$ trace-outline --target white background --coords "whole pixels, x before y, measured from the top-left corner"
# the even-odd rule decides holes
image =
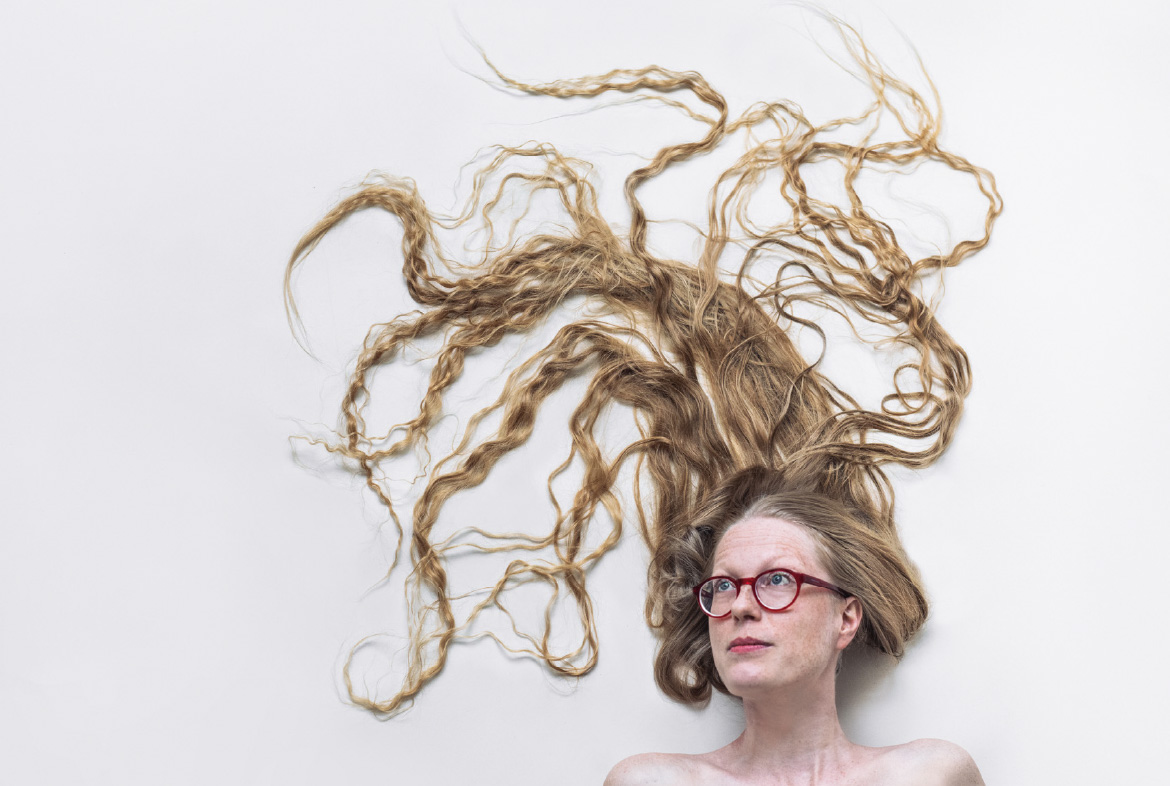
[[[367,325],[403,310],[395,222],[361,216],[321,248],[297,283],[319,363],[296,348],[281,308],[281,271],[296,239],[372,168],[413,177],[433,207],[455,207],[459,171],[486,143],[546,139],[601,165],[608,190],[646,153],[699,132],[666,110],[620,107],[577,115],[587,104],[514,96],[471,78],[486,73],[448,6],[398,3],[7,3],[0,22],[0,374],[0,781],[12,784],[487,782],[592,784],[628,753],[712,749],[739,733],[736,707],[723,700],[698,713],[659,697],[651,679],[653,641],[640,619],[645,550],[633,533],[592,578],[601,635],[601,665],[576,686],[483,642],[454,648],[448,668],[406,715],[384,723],[338,699],[338,668],[348,648],[368,633],[402,634],[395,586],[365,594],[385,570],[389,534],[353,479],[310,450],[295,462],[286,437],[334,422],[337,387]],[[842,719],[855,740],[882,745],[922,736],[950,738],[972,751],[989,784],[1153,783],[1166,737],[1165,605],[1167,392],[1165,227],[1170,63],[1163,41],[1167,13],[1159,3],[934,2],[831,3],[895,64],[914,70],[898,31],[915,44],[944,98],[946,146],[995,172],[1007,206],[990,247],[949,276],[941,320],[972,357],[976,384],[952,450],[932,470],[896,473],[903,535],[931,590],[933,617],[900,666],[856,660],[843,676]],[[700,71],[741,110],[756,99],[791,97],[823,120],[844,81],[811,45],[800,14],[759,3],[513,1],[458,5],[461,22],[504,71],[533,82],[649,64]],[[541,478],[525,471],[560,456],[559,444],[503,467],[474,509],[490,524],[546,515]],[[553,443],[558,420],[542,420]]]

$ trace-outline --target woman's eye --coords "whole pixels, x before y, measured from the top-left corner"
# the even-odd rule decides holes
[[[779,586],[787,584],[791,581],[791,577],[786,573],[778,572],[772,574],[769,580],[769,583],[774,586]]]
[[[728,592],[732,587],[732,582],[726,579],[720,579],[714,582],[715,586],[714,588],[716,592]]]

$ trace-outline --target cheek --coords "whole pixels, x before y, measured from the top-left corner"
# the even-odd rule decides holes
[[[712,658],[716,671],[724,678],[727,659],[727,647],[733,637],[723,635],[722,627],[718,623],[722,621],[711,620],[708,624],[708,633]]]
[[[721,666],[728,646],[736,635],[728,619],[717,620],[708,618],[708,636],[713,656],[717,667]]]
[[[799,653],[799,657],[811,668],[818,668],[825,662],[835,656],[839,622],[830,615],[818,616],[810,615],[793,634],[799,637],[799,643],[794,642],[794,653]]]
[[[707,627],[708,637],[713,653],[717,653],[721,649],[720,645],[721,639],[720,634],[719,621],[708,618]]]

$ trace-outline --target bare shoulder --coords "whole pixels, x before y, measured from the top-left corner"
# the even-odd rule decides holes
[[[645,753],[629,757],[618,763],[610,772],[604,782],[604,786],[638,786],[654,784],[683,784],[692,782],[694,773],[691,761],[692,757],[681,754]]]
[[[884,770],[892,775],[896,774],[896,779],[891,781],[916,786],[986,786],[973,759],[967,751],[954,743],[937,739],[921,739],[885,749],[883,757]]]

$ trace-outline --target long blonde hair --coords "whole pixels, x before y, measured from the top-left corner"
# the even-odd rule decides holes
[[[967,356],[938,323],[922,278],[955,265],[985,245],[1002,204],[990,173],[939,146],[939,115],[919,93],[887,70],[851,27],[837,27],[874,100],[857,115],[815,124],[791,101],[760,103],[730,120],[726,101],[700,74],[649,67],[536,85],[495,74],[512,89],[559,98],[629,92],[685,113],[705,125],[701,139],[664,147],[624,180],[630,229],[619,233],[602,217],[590,166],[543,143],[501,148],[477,174],[464,212],[448,220],[431,212],[411,180],[376,176],[328,212],[296,245],[285,272],[286,306],[295,331],[299,323],[291,275],[321,239],[357,210],[382,209],[402,223],[403,277],[418,310],[371,328],[350,375],[337,434],[314,440],[351,462],[405,537],[381,467],[395,457],[424,449],[469,353],[540,326],[567,298],[587,298],[594,315],[575,318],[510,374],[497,401],[471,418],[456,449],[430,466],[409,527],[411,571],[406,579],[411,618],[407,669],[400,689],[387,700],[361,694],[351,683],[352,652],[343,672],[352,701],[381,713],[399,713],[443,667],[450,647],[488,607],[508,613],[503,596],[521,583],[546,582],[552,590],[551,606],[565,592],[577,605],[584,634],[577,648],[558,652],[550,643],[550,614],[536,633],[513,628],[528,644],[511,649],[538,658],[560,675],[583,675],[596,664],[598,646],[587,579],[589,569],[622,535],[619,469],[633,462],[633,512],[652,555],[650,586],[662,588],[667,552],[687,536],[712,489],[746,468],[819,467],[821,492],[865,513],[863,520],[886,541],[897,543],[891,487],[882,465],[925,466],[941,455],[954,433],[971,380]],[[483,483],[500,458],[528,441],[543,402],[573,376],[588,375],[587,387],[570,419],[571,455],[552,478],[578,460],[585,473],[569,507],[560,509],[543,537],[465,529],[458,539],[437,539],[434,527],[451,496]],[[905,172],[928,160],[969,176],[988,203],[981,234],[934,254],[912,259],[889,224],[869,210],[855,187],[862,172]],[[643,185],[685,160],[708,153],[742,131],[746,150],[712,185],[700,252],[691,260],[661,258],[647,246],[648,220],[638,194]],[[818,370],[819,357],[806,358],[789,333],[798,326],[825,335],[800,309],[820,307],[884,331],[881,343],[904,356],[879,407],[866,408]],[[425,337],[441,340],[418,412],[385,434],[367,434],[364,412],[371,399],[370,375]],[[457,548],[518,555],[469,612],[457,616],[448,579],[448,553]],[[549,191],[562,207],[561,227],[497,243],[493,218],[517,191],[522,198]],[[614,403],[634,410],[638,437],[608,457],[595,434],[600,417]],[[453,259],[437,233],[478,219],[489,234],[479,262]],[[827,162],[840,166],[841,205],[813,195],[806,183],[807,167]],[[764,223],[747,209],[768,175],[778,179],[785,209]],[[596,546],[585,537],[600,505],[616,523]],[[651,625],[664,626],[664,608],[653,591],[646,607]],[[492,415],[500,424],[486,438],[476,431]],[[705,107],[701,111],[676,98],[687,93]]]

